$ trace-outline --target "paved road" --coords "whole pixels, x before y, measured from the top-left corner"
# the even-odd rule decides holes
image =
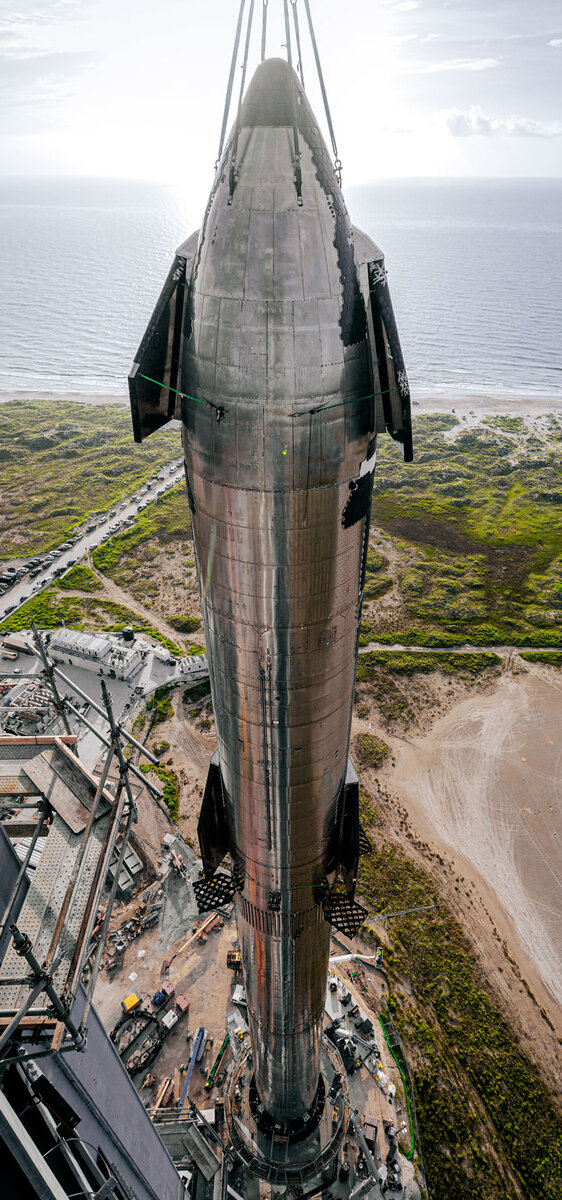
[[[56,555],[51,562],[41,566],[41,570],[32,580],[28,573],[0,597],[0,620],[14,612],[27,600],[38,594],[53,581],[53,571],[68,568],[83,559],[105,539],[123,530],[123,522],[137,515],[140,506],[156,501],[164,490],[168,490],[184,478],[183,460],[175,460],[132,496],[114,505],[112,509],[84,520],[80,540],[64,551],[59,550],[48,552]],[[119,530],[110,531],[110,526],[119,523]],[[38,555],[44,562],[46,555]]]

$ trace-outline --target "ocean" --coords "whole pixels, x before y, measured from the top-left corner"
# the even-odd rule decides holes
[[[386,182],[348,189],[345,196],[354,222],[372,236],[385,252],[392,295],[413,397],[562,398],[562,180],[413,180]],[[178,244],[197,227],[202,215],[176,188],[150,183],[88,179],[4,179],[0,181],[0,396],[117,400],[127,398],[127,373]]]

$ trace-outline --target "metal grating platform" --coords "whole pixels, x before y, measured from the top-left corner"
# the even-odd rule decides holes
[[[325,918],[334,928],[350,937],[355,936],[368,913],[367,909],[350,899],[344,894],[330,894],[324,898],[323,905]]]
[[[46,956],[79,848],[81,837],[73,833],[61,817],[55,814],[40,859],[18,918],[18,925],[29,937],[36,956],[41,964]],[[88,844],[78,885],[66,919],[59,947],[64,957],[54,977],[55,986],[60,990],[64,984],[89,896],[96,866],[107,826],[108,816],[103,816],[95,825]],[[4,979],[24,978],[27,973],[26,963],[10,945],[0,969],[0,1016],[14,1012],[23,1004],[28,994],[27,986],[5,984]],[[44,996],[39,996],[36,1008],[41,1009],[44,1005]],[[34,1014],[35,1009],[31,1009],[30,1016]]]
[[[224,873],[217,873],[209,880],[194,881],[193,885],[197,906],[200,913],[209,911],[228,903],[233,899],[235,891],[235,885],[232,877]]]

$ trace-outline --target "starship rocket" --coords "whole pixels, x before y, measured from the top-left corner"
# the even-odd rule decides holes
[[[365,913],[353,898],[361,843],[357,777],[348,756],[359,624],[365,575],[377,434],[386,430],[402,444],[406,461],[412,458],[409,392],[381,250],[351,224],[334,168],[300,80],[286,61],[268,58],[257,68],[218,168],[202,226],[179,249],[128,378],[135,438],[139,442],[170,419],[180,419],[217,736],[198,827],[205,877],[195,886],[201,911],[234,897],[250,1025],[255,1089],[261,1106],[280,1129],[293,1127],[313,1110],[319,1081],[320,1053],[331,927],[354,931]]]

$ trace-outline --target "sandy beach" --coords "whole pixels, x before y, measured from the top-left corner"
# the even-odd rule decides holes
[[[520,417],[528,420],[542,417],[554,413],[562,414],[562,396],[540,397],[513,395],[515,396],[465,396],[459,397],[449,394],[446,396],[424,395],[415,395],[412,404],[412,416],[435,412],[453,414],[460,420],[468,424],[480,422],[483,417],[494,415]]]
[[[459,701],[424,734],[393,742],[396,766],[392,779],[418,832],[457,858],[471,879],[476,871],[481,890],[495,897],[501,908],[495,923],[513,931],[509,942],[518,944],[562,1015],[562,965],[560,935],[562,907],[562,817],[559,731],[562,685],[553,672],[535,667],[520,675],[504,674],[487,692]]]

